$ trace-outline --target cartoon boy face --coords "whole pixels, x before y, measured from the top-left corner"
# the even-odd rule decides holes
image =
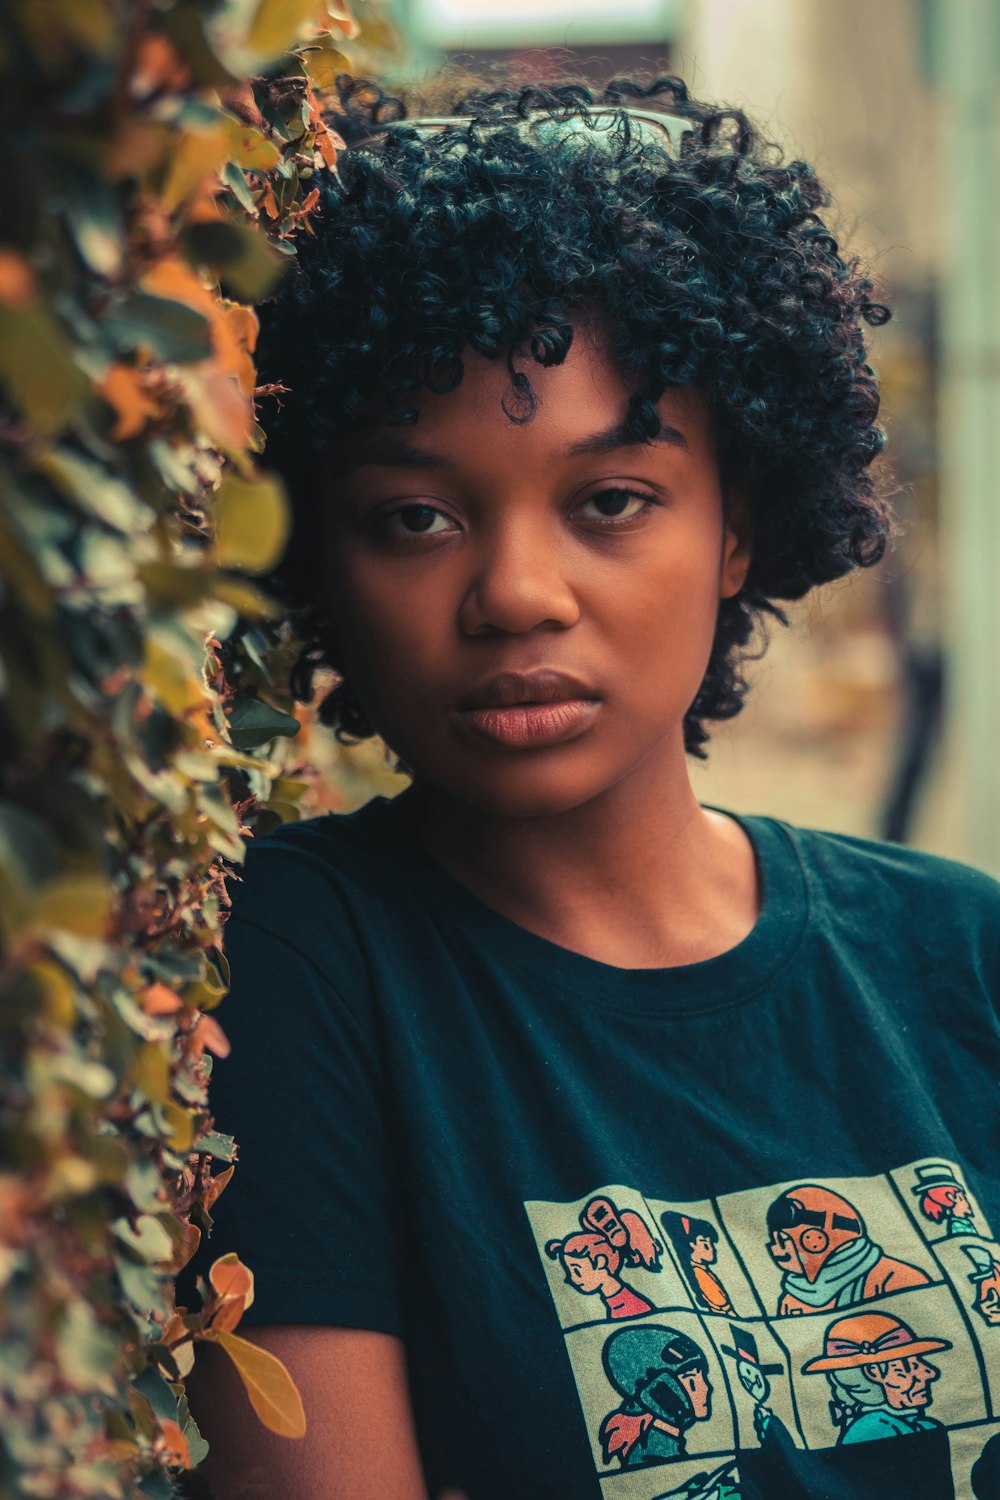
[[[956,1188],[952,1206],[952,1212],[955,1217],[964,1218],[970,1218],[972,1215],[972,1209],[968,1198],[964,1191],[960,1188]]]
[[[685,1389],[690,1399],[695,1420],[705,1420],[710,1414],[712,1387],[704,1371],[698,1368],[680,1373],[678,1377],[680,1383]]]
[[[690,1242],[692,1265],[704,1264],[711,1264],[716,1258],[716,1248],[709,1236],[705,1234],[698,1234]]]
[[[886,1365],[865,1365],[865,1372],[872,1381],[882,1386],[886,1405],[896,1410],[909,1410],[925,1407],[930,1404],[932,1398],[931,1383],[940,1376],[939,1369],[918,1355],[911,1355],[905,1358],[893,1360]]]

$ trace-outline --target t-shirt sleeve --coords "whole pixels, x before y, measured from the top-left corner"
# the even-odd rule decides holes
[[[193,1263],[203,1276],[215,1257],[233,1249],[255,1274],[255,1300],[244,1316],[244,1324],[284,1323],[340,1325],[402,1334],[396,1258],[398,1252],[396,1166],[388,1124],[389,1109],[375,1031],[351,985],[352,1005],[298,942],[308,915],[299,905],[297,923],[286,882],[269,911],[259,882],[248,901],[239,901],[225,928],[224,948],[230,967],[230,991],[216,1015],[232,1046],[229,1056],[215,1060],[209,1098],[217,1130],[235,1136],[239,1154],[234,1176],[212,1210],[214,1226]]]

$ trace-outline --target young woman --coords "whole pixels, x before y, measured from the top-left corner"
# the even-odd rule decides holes
[[[233,1052],[213,1078],[213,1109],[241,1152],[204,1259],[235,1248],[257,1274],[251,1334],[288,1363],[303,1394],[310,1430],[301,1443],[269,1438],[211,1355],[194,1373],[191,1399],[214,1449],[208,1470],[216,1496],[421,1500],[454,1485],[472,1500],[577,1500],[709,1492],[738,1473],[743,1497],[961,1494],[1000,1408],[1000,1339],[967,1318],[968,1267],[916,1207],[920,1168],[936,1162],[967,1186],[981,1238],[1000,1228],[995,1084],[1000,1065],[1000,888],[981,874],[919,853],[699,806],[686,765],[747,692],[740,659],[763,616],[882,554],[890,524],[869,468],[882,443],[862,329],[887,315],[819,216],[826,198],[811,169],[763,142],[743,115],[694,102],[679,81],[475,93],[428,120],[345,78],[337,127],[347,142],[294,276],[262,313],[261,379],[290,388],[264,420],[293,501],[296,527],[279,580],[309,642],[295,679],[303,698],[320,662],[341,675],[321,717],[344,736],[380,734],[413,780],[399,798],[285,827],[251,845],[225,937],[233,984],[224,1012]],[[844,1309],[883,1296],[879,1256],[918,1269],[893,1299],[894,1317],[945,1342],[932,1424],[882,1443],[838,1444],[822,1385],[803,1371]],[[545,1248],[580,1230],[615,1235],[625,1213],[653,1227],[668,1213],[717,1225],[731,1307],[708,1310],[675,1263],[657,1255],[628,1269],[635,1306],[611,1326],[599,1298],[583,1298]],[[735,1317],[769,1363],[780,1451],[758,1447],[751,1401],[724,1368]],[[671,1404],[677,1348],[697,1350],[692,1419],[671,1443],[648,1417]],[[768,1204],[792,1204],[777,1252],[769,1239]],[[627,1458],[607,1440],[610,1420],[629,1437]]]

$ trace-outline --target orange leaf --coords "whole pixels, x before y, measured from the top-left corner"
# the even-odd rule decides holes
[[[189,77],[189,70],[168,38],[161,33],[148,30],[140,34],[135,47],[135,63],[130,85],[130,91],[134,98],[144,98],[162,89],[177,90],[183,89]]]
[[[270,218],[277,220],[279,211],[275,195],[272,187],[269,182],[264,182],[262,190],[261,204]]]
[[[206,361],[197,366],[179,369],[179,378],[187,403],[195,414],[200,427],[216,446],[226,452],[246,448],[252,435],[254,424],[251,404],[232,375],[219,368],[216,363]]]
[[[217,1020],[213,1016],[203,1014],[193,1028],[192,1039],[197,1050],[209,1049],[215,1056],[226,1057],[231,1052],[230,1044]]]
[[[180,996],[167,986],[159,981],[147,986],[142,997],[143,1007],[148,1014],[154,1015],[173,1014],[183,1007],[183,1002]]]
[[[231,1165],[222,1172],[213,1177],[205,1191],[202,1200],[204,1207],[210,1210],[233,1176],[235,1167]]]
[[[241,1298],[224,1298],[217,1304],[211,1316],[211,1333],[216,1334],[232,1332],[239,1324],[246,1308]]]
[[[0,249],[0,300],[10,305],[30,306],[35,303],[37,296],[37,286],[34,272],[26,260],[15,252],[8,249]]]
[[[168,1462],[171,1466],[187,1468],[191,1466],[190,1453],[187,1440],[176,1421],[166,1419],[161,1421],[160,1428]]]
[[[344,35],[350,40],[356,39],[360,32],[360,27],[347,4],[342,0],[326,0],[325,9],[330,18],[335,21]]]
[[[280,1360],[258,1346],[230,1332],[221,1332],[216,1341],[229,1355],[245,1387],[254,1410],[267,1428],[281,1436],[301,1438],[306,1433],[306,1419],[300,1395],[289,1373]]]
[[[113,364],[97,388],[116,411],[118,419],[112,435],[118,441],[136,436],[145,426],[147,421],[160,415],[160,409],[144,390],[142,372],[122,364]]]
[[[176,1247],[170,1267],[171,1272],[175,1274],[187,1265],[198,1249],[201,1239],[201,1231],[198,1226],[189,1222],[184,1224],[180,1241]],[[164,1342],[167,1334],[164,1332]]]
[[[215,1260],[209,1271],[209,1280],[216,1293],[221,1297],[238,1297],[243,1299],[247,1307],[251,1306],[254,1298],[254,1282],[253,1273],[239,1259],[235,1252],[229,1252]]]

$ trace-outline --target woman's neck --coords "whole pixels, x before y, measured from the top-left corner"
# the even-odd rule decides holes
[[[506,818],[474,808],[424,784],[414,785],[400,809],[412,832],[444,868],[485,903],[514,922],[570,950],[621,968],[668,967],[701,961],[732,948],[749,933],[760,910],[753,852],[746,834],[734,820],[699,807],[683,761],[679,767],[642,766],[626,781],[580,806],[548,816]]]

